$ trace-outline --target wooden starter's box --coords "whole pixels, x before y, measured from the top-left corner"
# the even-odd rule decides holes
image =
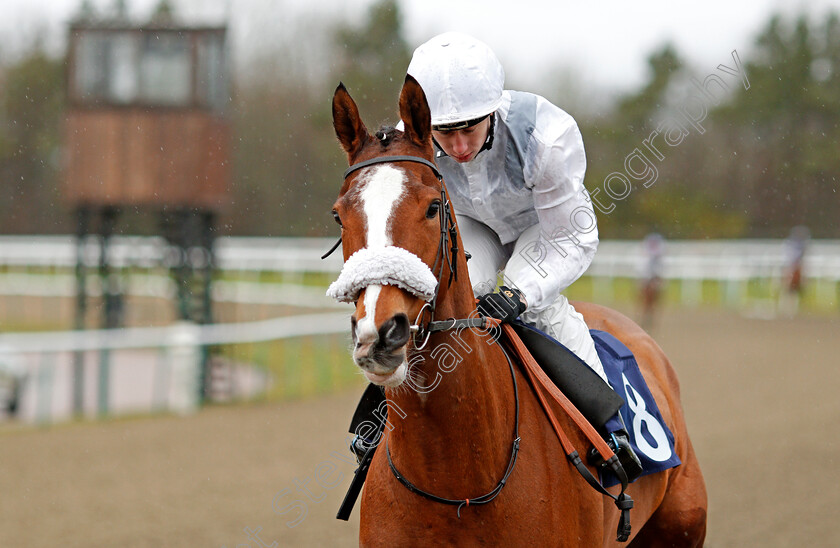
[[[230,175],[229,126],[225,114],[229,99],[228,58],[225,27],[178,28],[167,26],[124,27],[111,25],[76,24],[70,27],[68,58],[68,104],[64,129],[64,196],[73,207],[116,207],[139,206],[190,208],[218,211],[227,203]]]

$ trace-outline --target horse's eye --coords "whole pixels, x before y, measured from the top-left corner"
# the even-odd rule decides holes
[[[438,215],[441,203],[439,201],[435,201],[430,204],[427,210],[426,215],[426,219],[430,219]]]
[[[333,209],[332,213],[334,218],[336,222],[339,226],[343,226],[339,215],[337,211]]]

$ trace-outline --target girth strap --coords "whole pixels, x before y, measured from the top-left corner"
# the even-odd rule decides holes
[[[569,459],[578,471],[591,486],[604,495],[613,499],[621,513],[617,534],[617,541],[624,542],[628,540],[631,530],[629,511],[633,506],[633,500],[625,493],[628,483],[628,478],[616,455],[580,412],[551,381],[536,362],[511,325],[502,324],[508,342],[518,356],[539,400]],[[543,394],[541,388],[547,391],[583,432],[612,470],[621,483],[621,491],[618,496],[612,494],[600,484],[586,467],[566,434],[558,422]]]

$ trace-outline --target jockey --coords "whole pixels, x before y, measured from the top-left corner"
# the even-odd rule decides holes
[[[469,253],[468,269],[480,313],[506,321],[518,318],[562,342],[606,382],[607,378],[584,319],[561,293],[589,267],[598,245],[598,231],[593,207],[583,184],[586,162],[582,137],[574,118],[539,95],[503,89],[505,71],[488,45],[466,34],[450,32],[436,36],[416,49],[407,70],[422,86],[430,105],[437,165],[444,177],[456,215],[465,251]],[[636,459],[625,436],[611,441]],[[501,291],[495,292],[499,274],[503,276]]]
[[[468,267],[475,294],[480,300],[480,311],[503,320],[505,310],[557,339],[581,358],[606,382],[606,376],[583,318],[561,293],[582,275],[591,262],[598,244],[598,233],[593,207],[583,186],[586,159],[581,134],[573,117],[541,97],[530,93],[503,90],[504,70],[488,45],[461,33],[444,33],[418,47],[407,70],[423,87],[432,113],[433,137],[437,148],[436,161],[446,181],[466,251],[472,255]],[[498,274],[504,272],[504,283],[518,298],[511,302],[501,293],[494,293]]]

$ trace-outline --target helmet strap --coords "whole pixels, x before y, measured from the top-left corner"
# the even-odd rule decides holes
[[[495,112],[490,114],[490,124],[488,132],[488,136],[485,142],[482,147],[476,155],[484,150],[491,150],[494,139],[495,131],[495,122],[496,116]]]

